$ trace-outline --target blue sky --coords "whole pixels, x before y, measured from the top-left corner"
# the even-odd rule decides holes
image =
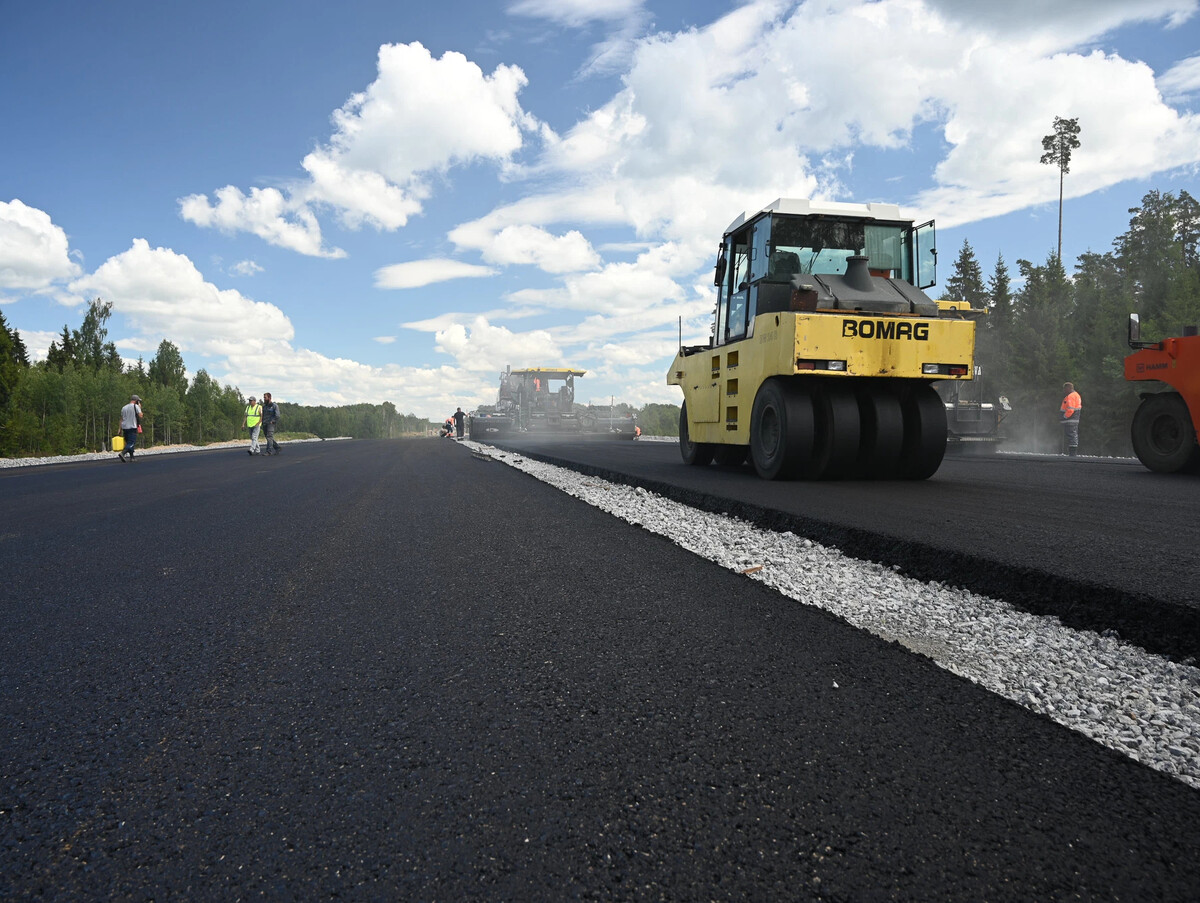
[[[504,365],[582,367],[581,399],[678,402],[678,389],[664,385],[682,316],[685,342],[703,339],[712,307],[711,266],[721,231],[737,214],[781,196],[898,203],[912,218],[938,220],[943,283],[965,238],[989,274],[998,256],[1043,262],[1056,245],[1058,170],[1037,162],[1055,116],[1079,117],[1082,133],[1066,183],[1064,260],[1110,248],[1147,190],[1196,192],[1200,161],[1200,0],[907,0],[721,3],[644,0],[521,0],[419,4],[375,1],[0,1],[0,310],[38,358],[63,326],[78,327],[86,300],[99,296],[115,305],[109,335],[126,359],[151,358],[163,337],[179,345],[188,367],[250,392],[311,405],[391,401],[402,410],[436,418],[492,399]]]

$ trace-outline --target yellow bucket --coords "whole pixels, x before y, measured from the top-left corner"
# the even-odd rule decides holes
[[[125,443],[123,436],[119,435],[112,438],[112,451],[124,451]]]

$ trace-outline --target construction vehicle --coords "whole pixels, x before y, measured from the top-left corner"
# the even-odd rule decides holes
[[[590,437],[635,438],[636,422],[632,415],[616,416],[612,406],[584,405],[575,403],[575,380],[585,375],[586,371],[567,368],[528,368],[514,370],[509,366],[500,376],[500,385],[496,404],[477,407],[470,418],[469,437],[477,442],[504,438],[523,433],[550,435],[575,435]]]
[[[1171,473],[1186,471],[1200,474],[1200,446],[1196,440],[1200,429],[1200,335],[1196,326],[1184,327],[1182,336],[1147,343],[1141,340],[1139,314],[1131,314],[1129,324],[1129,346],[1137,350],[1125,358],[1124,373],[1126,381],[1156,381],[1167,385],[1170,390],[1139,393],[1142,400],[1132,419],[1131,438],[1135,454],[1146,467],[1156,472]]]
[[[762,478],[929,478],[941,464],[947,445],[946,408],[931,383],[941,380],[966,381],[974,375],[975,322],[968,303],[932,300],[922,291],[935,283],[936,255],[934,222],[914,226],[895,205],[826,203],[779,198],[759,212],[735,218],[723,235],[716,266],[717,306],[708,344],[680,347],[666,379],[685,394],[680,416],[680,451],[687,464],[741,465],[748,455]]]
[[[935,389],[943,400],[947,419],[947,452],[957,452],[965,454],[991,454],[1007,437],[1003,425],[1013,408],[1007,396],[985,395],[984,382],[981,378],[981,369],[977,364],[974,369],[974,379],[969,382],[951,381],[935,383]]]

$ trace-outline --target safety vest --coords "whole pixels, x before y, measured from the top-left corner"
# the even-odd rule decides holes
[[[1070,419],[1081,410],[1082,405],[1081,401],[1081,397],[1078,392],[1072,391],[1064,398],[1061,406],[1061,410],[1065,419]]]
[[[253,427],[259,425],[261,420],[262,408],[259,403],[254,405],[247,405],[246,410],[246,421],[247,427]]]

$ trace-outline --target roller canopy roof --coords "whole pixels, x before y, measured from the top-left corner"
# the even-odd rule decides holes
[[[522,369],[515,369],[510,372],[515,375],[531,374],[544,376],[548,378],[556,377],[563,378],[569,375],[574,376],[581,376],[585,375],[587,371],[567,368],[524,368]]]
[[[765,212],[771,212],[790,215],[824,215],[857,217],[895,222],[910,222],[901,216],[899,206],[888,203],[872,202],[864,204],[823,201],[813,201],[806,199],[778,198],[761,210],[750,214],[744,212],[727,227],[725,234],[732,232],[749,220]]]

